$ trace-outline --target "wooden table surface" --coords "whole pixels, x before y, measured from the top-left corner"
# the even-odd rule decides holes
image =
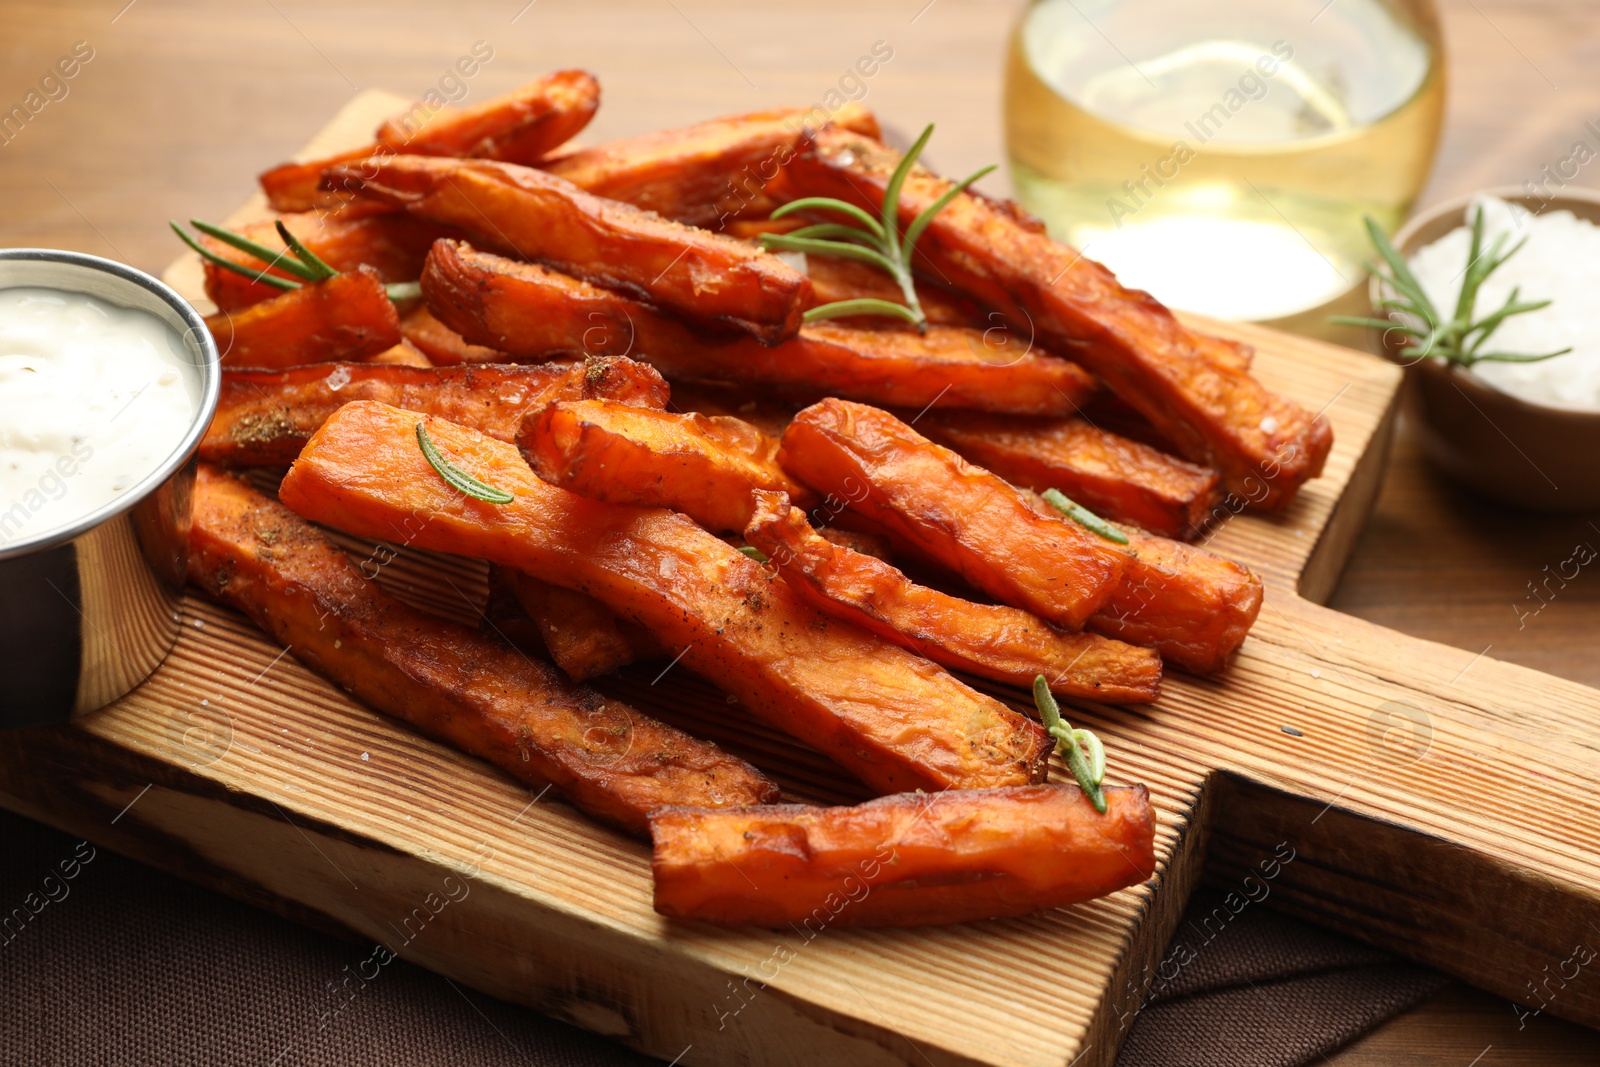
[[[20,133],[0,136],[0,245],[78,248],[158,272],[179,250],[166,219],[223,216],[250,190],[254,173],[283,158],[360,88],[379,87],[421,97],[479,40],[495,54],[465,86],[468,101],[485,99],[548,69],[579,65],[601,77],[606,102],[587,136],[600,139],[768,105],[819,102],[858,57],[883,40],[895,55],[868,84],[867,103],[894,129],[940,122],[927,158],[939,169],[962,173],[1003,157],[999,108],[1001,46],[1019,4],[970,0],[813,0],[798,6],[709,0],[507,0],[421,4],[248,0],[223,6],[188,0],[98,0],[78,3],[5,1],[0,112],[9,112],[74,46],[93,55]],[[1403,425],[1385,488],[1331,606],[1388,627],[1600,686],[1600,577],[1580,575],[1534,617],[1527,587],[1581,542],[1600,543],[1600,517],[1533,518],[1512,514],[1454,489],[1428,466]],[[1600,84],[1591,75],[1600,47],[1600,5],[1582,0],[1443,0],[1441,6],[1452,79],[1443,143],[1423,204],[1498,183],[1519,185],[1567,156],[1576,140],[1598,141],[1584,123],[1600,117]],[[1542,1016],[1520,1030],[1507,1002],[1455,986],[1330,1059],[1340,1066],[1400,1063],[1446,1067],[1596,1063],[1600,1036]],[[1579,172],[1575,184],[1600,186],[1600,166]],[[1288,0],[1314,15],[1325,0]],[[1003,174],[987,187],[1007,192]]]

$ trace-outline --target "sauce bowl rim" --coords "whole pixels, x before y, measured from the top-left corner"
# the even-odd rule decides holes
[[[86,253],[46,248],[0,248],[0,262],[63,263],[113,276],[120,285],[141,290],[158,298],[177,314],[199,351],[192,350],[200,378],[200,401],[189,428],[168,456],[124,493],[68,525],[48,528],[44,533],[0,547],[0,561],[47,550],[73,540],[132,509],[181,469],[193,456],[214,415],[220,396],[221,356],[201,314],[176,291],[156,277],[126,264]],[[94,296],[84,290],[42,283],[37,286]],[[28,282],[0,287],[0,289],[26,287]]]

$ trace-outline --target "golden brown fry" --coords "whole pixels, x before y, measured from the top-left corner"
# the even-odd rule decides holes
[[[809,504],[810,494],[791,479],[776,462],[778,442],[742,420],[648,409],[605,400],[555,402],[527,416],[515,440],[531,468],[546,482],[594,499],[678,510],[713,532],[741,532],[750,519],[753,490],[768,489],[797,493]]]
[[[669,379],[714,379],[761,386],[799,396],[838,395],[917,411],[932,405],[1020,414],[1067,415],[1094,393],[1097,383],[1077,365],[1035,352],[1019,355],[1009,346],[992,347],[983,332],[956,327],[931,326],[925,337],[908,328],[864,330],[826,322],[804,327],[797,337],[771,348],[748,338],[709,339],[642,303],[545,268],[477,251],[460,242],[440,241],[430,254],[421,279],[424,295],[437,317],[470,341],[499,349],[526,360],[576,352],[626,354],[654,363]]]
[[[784,468],[816,491],[857,511],[897,542],[963,577],[970,585],[1004,602],[1070,629],[1078,629],[1107,602],[1122,576],[1127,560],[1118,546],[1070,520],[1043,513],[1026,494],[923,437],[887,411],[847,401],[829,398],[800,412],[785,433],[779,458]]]
[[[937,276],[1004,316],[1018,332],[1036,328],[1042,341],[1080,361],[1173,440],[1188,459],[1217,468],[1227,489],[1246,491],[1268,511],[1287,507],[1302,482],[1319,474],[1332,443],[1329,425],[1288,399],[1270,392],[1241,369],[1237,351],[1200,342],[1148,293],[1122,288],[1108,270],[1021,220],[1019,211],[972,194],[961,194],[935,217],[917,246],[922,260]],[[876,211],[899,154],[867,137],[826,128],[785,167],[794,194],[833,196]],[[899,205],[903,226],[951,187],[949,182],[916,167],[900,192]]]
[[[343,363],[296,367],[279,371],[225,370],[217,411],[200,446],[201,459],[237,466],[273,465],[291,462],[317,428],[343,404],[360,399],[378,400],[457,421],[505,441],[513,441],[525,414],[553,401],[605,397],[636,405],[660,406],[667,401],[666,385],[651,368],[626,359],[596,359],[584,364],[553,364],[538,366],[485,366],[435,369]]]
[[[819,610],[861,626],[950,668],[1028,688],[1042,674],[1054,692],[1114,704],[1146,703],[1158,698],[1162,664],[1156,652],[1091,634],[1058,632],[1036,616],[1014,608],[968,602],[913,583],[888,563],[831,543],[808,525],[803,514],[783,493],[754,492],[755,511],[744,536]]]
[[[582,70],[562,70],[523,85],[512,92],[468,108],[430,108],[423,103],[382,123],[375,136],[379,145],[396,153],[483,158],[528,165],[536,164],[552,150],[576,136],[591,120],[600,103],[600,85],[592,75]]]
[[[379,711],[391,715],[536,787],[551,784],[588,814],[633,832],[645,831],[647,812],[665,803],[744,806],[777,800],[777,787],[744,762],[593,691],[567,684],[551,669],[468,629],[416,610],[390,597],[320,531],[243,483],[202,465],[196,485],[190,575],[206,592],[242,610],[305,663]]]
[[[1263,599],[1262,580],[1247,568],[1191,545],[1129,529],[1123,531],[1129,538],[1129,564],[1119,585],[1106,605],[1088,623],[1088,629],[1120,640],[1157,649],[1168,663],[1204,676],[1222,671],[1243,641],[1259,613]]]
[[[1077,365],[1037,351],[1022,352],[992,334],[963,327],[931,325],[924,335],[909,327],[854,328],[834,321],[805,326],[797,338],[764,353],[752,351],[740,371],[745,381],[760,378],[796,393],[829,394],[920,411],[933,407],[970,409],[1015,415],[1065,415],[1075,412],[1098,388],[1094,379]],[[727,371],[713,376],[730,377]]]
[[[390,365],[426,369],[435,366],[426,354],[403,338],[396,345],[366,358],[363,363],[375,365]]]
[[[354,198],[349,194],[321,188],[323,172],[333,166],[367,159],[380,149],[377,144],[369,144],[331,156],[308,161],[283,163],[262,173],[257,178],[269,205],[274,211],[295,213],[342,209]]]
[[[1053,488],[1103,517],[1133,524],[1158,535],[1189,540],[1200,532],[1221,498],[1217,474],[1133,440],[1116,436],[1081,418],[1031,420],[999,417],[982,413],[931,411],[916,424],[925,435],[1017,486],[1040,492]]]
[[[809,124],[834,123],[876,138],[879,127],[868,111],[850,103],[831,117],[793,107],[720,118],[685,128],[657,131],[580,150],[546,165],[547,170],[592,193],[654,211],[665,218],[722,232],[736,216],[766,216],[778,203],[769,190]]]
[[[608,674],[632,663],[662,656],[662,650],[646,630],[619,619],[600,602],[582,593],[548,583],[523,573],[501,567],[491,567],[491,585],[504,585],[534,623],[540,639],[555,663],[576,683]]]
[[[536,259],[600,286],[629,293],[695,323],[740,329],[771,345],[795,334],[811,297],[810,281],[778,258],[738,240],[666,220],[626,204],[596,197],[553,175],[529,168],[489,161],[397,156],[332,168],[329,178],[380,202],[400,206],[417,217],[462,228],[480,243],[523,259]],[[429,299],[434,312],[455,329],[440,303]]]
[[[483,558],[596,597],[619,615],[647,627],[683,668],[702,674],[738,698],[740,706],[834,759],[878,790],[975,788],[1043,780],[1050,741],[1039,725],[967,687],[937,666],[862,630],[828,620],[807,606],[772,573],[680,514],[584,499],[543,482],[528,469],[515,447],[437,419],[419,417],[445,460],[513,497],[511,503],[493,504],[465,497],[443,481],[416,446],[417,415],[380,404],[359,401],[342,407],[309,442],[279,489],[284,502],[308,517],[358,535],[402,540],[417,547]]]
[[[336,270],[350,272],[364,265],[376,271],[385,283],[414,281],[419,277],[426,254],[436,238],[460,233],[452,228],[436,225],[378,205],[362,204],[334,212],[285,215],[280,219],[295,238]],[[234,311],[275,297],[282,291],[220,267],[204,261],[206,295],[223,311]],[[255,271],[269,271],[266,264],[205,234],[198,239],[206,248]],[[272,220],[233,227],[236,232],[269,248],[282,244]],[[274,267],[269,272],[282,278],[290,275]]]
[[[404,338],[430,358],[434,365],[449,366],[468,364],[501,364],[515,362],[507,354],[485,346],[471,344],[436,318],[425,305],[414,309],[401,318],[401,331]]]
[[[359,360],[387,350],[401,341],[399,317],[379,275],[369,268],[360,268],[281,293],[265,302],[234,312],[219,312],[206,318],[206,324],[216,341],[225,367],[278,368],[339,360]]]
[[[599,85],[590,74],[570,69],[538,79],[508,94],[470,108],[432,107],[423,102],[384,122],[376,132],[376,143],[317,160],[283,164],[260,175],[259,181],[271,207],[277,211],[299,212],[343,207],[356,197],[348,190],[323,186],[324,172],[337,165],[404,152],[408,154],[485,158],[523,164],[537,163],[551,151],[577,134],[591,119],[599,104]]]
[[[1107,814],[1098,814],[1076,786],[1041,785],[1015,788],[888,796],[852,807],[774,805],[742,811],[661,810],[651,815],[656,911],[673,918],[819,932],[830,926],[908,926],[944,924],[1023,914],[1091,899],[1146,880],[1154,873],[1154,818],[1145,786],[1106,787]]]
[[[1245,637],[1261,607],[1261,580],[1246,568],[1197,548],[1128,528],[1125,548],[1066,518],[1033,496],[927,439],[885,411],[831,398],[800,412],[785,433],[779,459],[785,469],[826,497],[825,503],[853,509],[898,544],[951,571],[994,598],[1071,629],[1088,628],[1109,637],[1157,649],[1167,662],[1202,675],[1220,670]]]

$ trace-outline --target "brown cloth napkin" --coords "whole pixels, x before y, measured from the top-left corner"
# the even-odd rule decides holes
[[[1307,926],[1251,901],[1230,910],[1224,891],[1203,889],[1194,895],[1162,963],[1149,978],[1150,994],[1136,1017],[1117,1063],[1119,1067],[1292,1067],[1321,1062],[1325,1055],[1441,990],[1450,980],[1440,972],[1400,961],[1384,952]]]
[[[397,960],[363,981],[371,946],[331,938],[155,871],[7,812],[0,816],[0,1065],[221,1065],[379,1067],[470,1064],[480,1067],[626,1067],[660,1062]],[[1179,1067],[1191,1064],[1267,1067],[1305,1064],[1436,990],[1446,979],[1251,906],[1212,938],[1203,924],[1210,902],[1201,899],[1186,918],[1169,958],[1186,960],[1169,981],[1156,983],[1153,1002],[1134,1018],[1120,1067]]]

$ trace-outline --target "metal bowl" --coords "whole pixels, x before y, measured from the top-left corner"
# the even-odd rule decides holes
[[[1418,430],[1423,451],[1453,480],[1489,498],[1526,510],[1550,513],[1579,513],[1600,510],[1600,467],[1593,458],[1600,453],[1600,410],[1533,403],[1501,391],[1470,370],[1432,359],[1414,360],[1403,356],[1399,336],[1386,333],[1379,342],[1384,355],[1407,367],[1406,416]],[[1493,196],[1537,213],[1567,209],[1579,218],[1600,224],[1600,193],[1568,187],[1545,199],[1515,187],[1502,187],[1444,202],[1410,220],[1394,237],[1395,248],[1407,256],[1468,222],[1467,213],[1477,195]],[[1372,278],[1369,293],[1373,306],[1384,296],[1382,282]]]
[[[158,280],[126,265],[77,252],[37,249],[0,249],[0,289],[28,286],[79,292],[118,306],[149,312],[168,325],[199,385],[200,402],[194,421],[174,451],[156,468],[112,502],[68,526],[42,530],[30,537],[20,503],[0,513],[0,677],[0,730],[54,723],[112,702],[138,685],[160,664],[176,640],[179,624],[178,602],[185,581],[195,450],[216,409],[220,383],[220,357],[203,319],[180,295]]]

